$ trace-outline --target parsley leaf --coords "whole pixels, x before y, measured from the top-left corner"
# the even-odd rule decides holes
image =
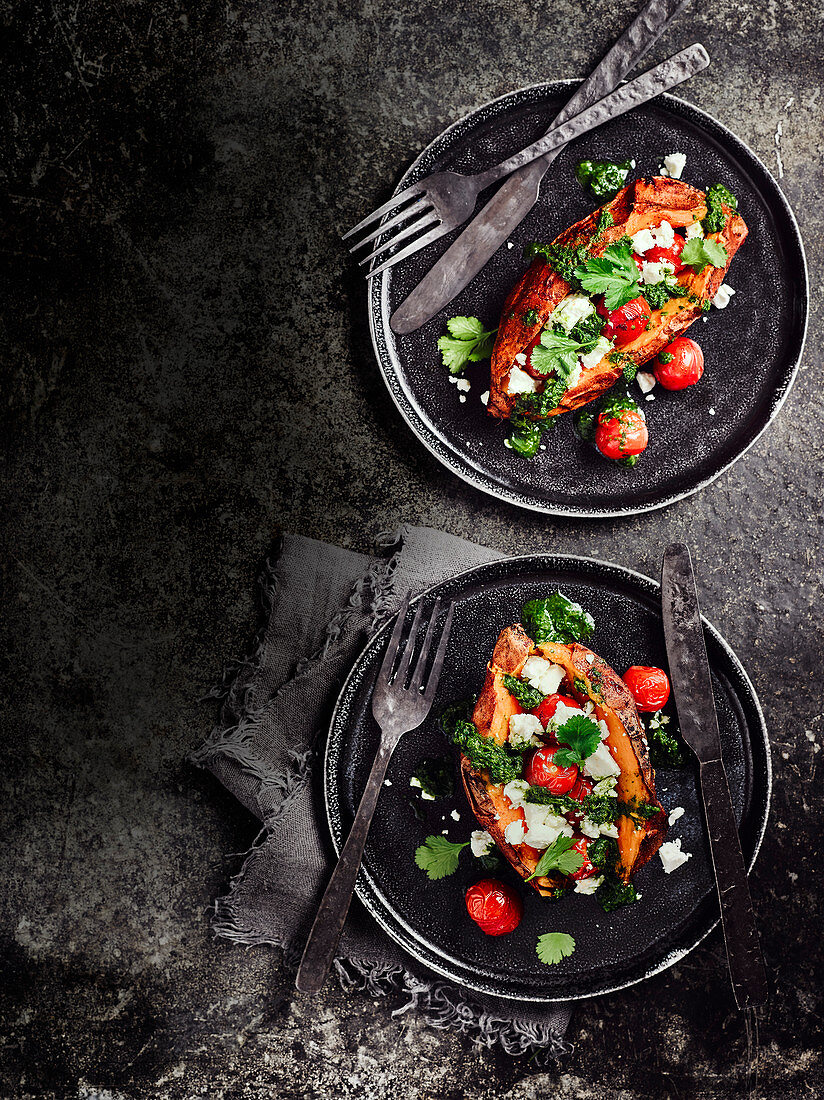
[[[504,675],[504,684],[509,693],[517,700],[526,711],[531,711],[541,703],[545,697],[544,693],[536,689],[527,683],[512,676]]]
[[[446,877],[454,873],[458,867],[460,852],[469,845],[469,842],[459,843],[451,843],[446,837],[433,835],[427,837],[425,843],[417,848],[415,852],[415,861],[418,867],[426,872],[429,879],[436,880]]]
[[[596,723],[583,715],[575,715],[566,721],[557,731],[556,738],[563,745],[554,755],[553,762],[559,766],[581,765],[590,756],[594,753],[600,743],[600,731]]]
[[[728,260],[728,254],[726,248],[721,244],[713,240],[698,237],[694,237],[686,242],[681,254],[681,260],[683,264],[692,268],[695,272],[699,272],[708,265],[716,267],[724,267]]]
[[[544,852],[540,858],[534,872],[525,881],[547,875],[550,872],[556,870],[565,875],[570,875],[581,869],[583,865],[583,857],[579,852],[571,850],[575,841],[573,837],[559,836]]]
[[[600,257],[591,257],[581,266],[576,268],[574,273],[583,289],[592,294],[604,293],[605,297],[604,305],[609,310],[614,310],[640,296],[642,292],[638,280],[639,270],[633,258],[633,250],[630,242],[620,241],[608,246]]]
[[[458,316],[447,320],[448,335],[441,336],[438,341],[438,347],[442,356],[443,363],[452,374],[460,374],[468,362],[476,362],[489,357],[491,354],[497,329],[486,331],[478,318]]]
[[[575,949],[575,939],[567,933],[543,933],[538,939],[536,950],[541,962],[550,965],[556,964],[573,953]]]

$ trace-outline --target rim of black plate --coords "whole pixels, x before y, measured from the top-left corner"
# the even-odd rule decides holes
[[[686,100],[663,92],[654,102],[662,100],[675,107],[677,113],[691,114],[718,139],[752,159],[769,182],[792,232],[803,291],[803,313],[797,346],[784,371],[780,385],[771,397],[769,412],[758,429],[733,458],[720,464],[711,474],[685,490],[664,495],[653,502],[630,506],[577,508],[550,503],[526,492],[510,490],[488,474],[473,468],[464,456],[447,445],[418,413],[406,394],[398,372],[398,355],[387,338],[389,290],[394,268],[387,269],[377,278],[369,277],[368,300],[370,334],[380,373],[399,412],[418,440],[450,471],[475,488],[506,503],[540,513],[575,518],[597,519],[631,516],[667,507],[704,489],[727,471],[753,447],[779,413],[796,379],[805,347],[809,316],[809,277],[806,256],[798,224],[789,202],[768,167],[746,143],[711,115]],[[424,168],[424,161],[435,156],[456,132],[483,119],[486,114],[497,115],[502,104],[532,95],[554,95],[581,82],[572,78],[529,85],[490,100],[456,120],[423,149],[401,178],[393,194],[428,174],[432,168]]]
[[[533,994],[527,990],[503,991],[484,981],[456,975],[455,971],[440,963],[435,949],[422,942],[421,934],[396,914],[367,870],[361,866],[355,888],[358,898],[384,931],[409,955],[449,981],[476,992],[505,999],[542,1003],[583,1000],[629,988],[670,968],[700,945],[720,923],[720,909],[705,927],[636,976],[614,983],[607,982],[587,992],[552,996]],[[380,649],[396,618],[395,612],[376,630],[354,662],[337,698],[331,720],[324,754],[323,783],[325,810],[334,850],[338,856],[343,845],[339,807],[336,797],[331,797],[331,779],[339,763],[342,738],[351,707],[351,697],[374,651]],[[536,553],[500,559],[478,565],[440,581],[411,599],[410,608],[438,594],[444,586],[458,584],[474,574],[514,565],[535,565],[544,570],[579,568],[586,577],[594,571],[605,579],[614,578],[629,580],[647,596],[660,597],[660,582],[630,568],[599,559],[569,554],[548,554]],[[756,691],[740,660],[722,634],[701,614],[702,627],[723,652],[735,673],[753,711],[764,750],[764,790],[763,809],[758,809],[759,822],[747,868],[748,874],[752,872],[766,832],[772,802],[772,765],[768,729]],[[753,730],[747,725],[751,743]]]

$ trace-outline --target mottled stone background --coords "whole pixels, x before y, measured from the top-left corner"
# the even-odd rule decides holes
[[[373,533],[403,520],[432,524],[506,550],[554,549],[600,555],[654,575],[663,541],[686,535],[697,548],[706,610],[744,657],[770,719],[776,769],[774,816],[752,886],[775,996],[762,1022],[759,1096],[803,1100],[824,1094],[821,1052],[820,744],[824,737],[821,695],[822,279],[822,28],[819,8],[806,0],[693,3],[652,56],[657,60],[699,37],[714,62],[684,93],[741,135],[778,174],[802,226],[811,264],[812,324],[803,370],[779,420],[740,464],[700,495],[660,513],[622,522],[556,522],[494,504],[446,474],[404,428],[376,372],[366,330],[364,286],[348,265],[337,234],[385,196],[409,161],[444,125],[489,98],[539,79],[582,75],[622,29],[635,7],[581,0],[526,4],[505,0],[320,0],[316,3],[112,0],[2,5],[2,287],[4,864],[1,1094],[10,1097],[468,1097],[682,1100],[742,1096],[746,1038],[724,978],[722,942],[717,934],[681,965],[644,986],[576,1009],[571,1030],[577,1053],[549,1071],[484,1052],[332,984],[316,1004],[296,999],[275,951],[239,951],[210,938],[207,911],[256,833],[256,824],[212,781],[183,762],[210,723],[210,710],[197,702],[227,657],[241,653],[252,622],[254,572],[278,525],[367,550]]]

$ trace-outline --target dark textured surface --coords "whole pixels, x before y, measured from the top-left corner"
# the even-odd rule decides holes
[[[2,1095],[39,1097],[379,1097],[724,1098],[742,1095],[747,1040],[725,981],[717,933],[687,961],[643,988],[576,1008],[570,1034],[578,1049],[561,1067],[544,1070],[471,1047],[331,984],[318,1002],[296,1000],[275,952],[237,950],[209,938],[207,911],[257,827],[217,786],[182,763],[210,721],[195,701],[227,657],[241,652],[252,618],[252,576],[277,524],[366,550],[373,532],[405,520],[434,524],[509,551],[548,549],[602,556],[655,575],[664,543],[685,536],[695,548],[705,611],[743,657],[768,714],[776,768],[775,809],[752,886],[774,996],[761,1024],[760,1096],[799,1100],[824,1093],[821,1054],[820,744],[824,733],[820,685],[822,156],[821,27],[816,6],[798,1],[689,7],[653,54],[655,61],[698,37],[714,64],[689,85],[688,97],[738,133],[773,168],[783,163],[782,185],[798,216],[811,264],[812,328],[800,379],[773,428],[734,469],[701,494],[656,515],[617,522],[553,522],[493,503],[455,480],[410,437],[377,375],[367,334],[364,285],[349,272],[337,234],[383,198],[418,151],[450,121],[493,96],[540,79],[580,76],[629,18],[621,4],[411,3],[226,4],[56,3],[3,7],[3,336],[4,822]]]

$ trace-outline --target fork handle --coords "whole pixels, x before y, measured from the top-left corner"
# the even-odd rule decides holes
[[[375,758],[351,830],[324,894],[305,946],[296,980],[297,989],[302,993],[315,994],[321,990],[333,961],[349,909],[367,838],[393,748],[382,741]]]

